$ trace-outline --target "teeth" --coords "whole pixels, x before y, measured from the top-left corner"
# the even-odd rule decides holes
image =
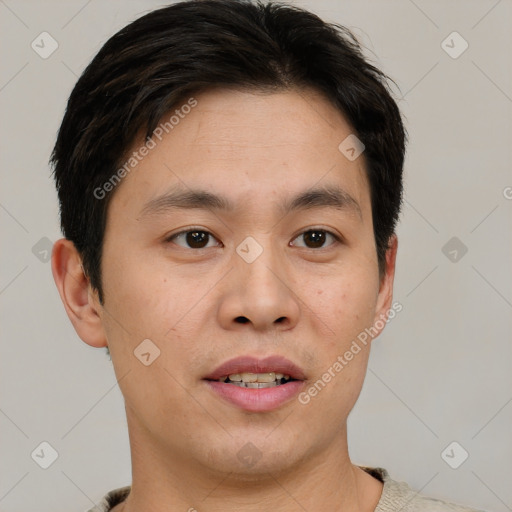
[[[218,380],[221,382],[227,382],[244,387],[254,388],[271,387],[280,384],[280,380],[289,381],[291,376],[280,373],[273,372],[261,373],[242,372],[244,373],[231,374]]]
[[[251,382],[255,382],[258,380],[258,376],[262,374],[248,373],[241,373],[241,379],[242,381],[247,383]]]
[[[276,376],[274,372],[270,372],[268,373],[264,373],[256,374],[256,382],[265,383],[272,382],[276,380]],[[246,380],[243,377],[242,380]]]

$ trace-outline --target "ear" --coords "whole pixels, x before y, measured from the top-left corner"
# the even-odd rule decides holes
[[[378,334],[374,337],[378,336],[384,327],[390,310],[392,306],[393,289],[398,242],[397,235],[393,234],[389,240],[389,245],[386,254],[386,265],[385,272],[380,281],[379,290],[377,300],[377,304],[374,321],[374,327],[378,330]],[[377,326],[382,325],[383,324],[380,330]]]
[[[69,317],[79,337],[86,343],[94,347],[107,347],[107,341],[98,311],[100,307],[96,292],[92,290],[89,281],[84,272],[79,254],[73,243],[63,237],[54,243],[52,253],[52,273],[62,301]]]

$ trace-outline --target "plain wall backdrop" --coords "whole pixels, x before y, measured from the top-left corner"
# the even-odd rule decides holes
[[[511,0],[301,0],[292,3],[312,10],[325,19],[349,26],[368,50],[367,55],[397,82],[396,94],[410,137],[405,172],[405,204],[398,229],[399,247],[394,299],[404,306],[373,345],[365,386],[349,421],[349,445],[353,463],[387,468],[393,478],[405,481],[425,494],[497,512],[512,510],[512,341],[512,117]],[[0,275],[1,352],[0,451],[0,511],[5,512],[82,512],[93,506],[108,490],[131,483],[131,466],[123,400],[106,349],[93,349],[80,340],[69,322],[52,277],[49,260],[51,243],[60,237],[57,196],[47,163],[68,97],[78,77],[109,36],[140,15],[164,4],[148,0],[78,0],[58,1],[0,0],[1,47],[0,102],[2,112],[0,217],[2,240]],[[45,470],[36,453],[52,453],[42,442],[49,443],[59,457]]]

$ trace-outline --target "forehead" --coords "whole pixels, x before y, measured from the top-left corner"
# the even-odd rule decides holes
[[[315,187],[339,185],[363,208],[368,199],[368,190],[363,156],[351,162],[339,151],[339,145],[353,131],[340,112],[320,94],[311,90],[297,90],[274,93],[247,92],[225,89],[217,89],[186,98],[160,121],[160,138],[153,137],[151,147],[123,179],[112,200],[112,205],[143,209],[147,202],[160,196],[165,190],[179,186],[184,190],[197,187],[231,197],[233,201],[248,205],[255,202],[261,204],[280,195]],[[126,158],[145,147],[145,139],[139,139],[133,146]],[[195,105],[190,108],[183,105]]]

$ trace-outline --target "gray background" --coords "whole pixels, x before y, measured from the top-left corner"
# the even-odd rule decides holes
[[[422,493],[494,511],[512,510],[511,462],[512,386],[511,356],[512,290],[512,179],[511,166],[512,104],[511,35],[512,4],[510,0],[453,1],[413,0],[317,1],[295,1],[325,18],[351,27],[375,63],[394,78],[402,91],[397,93],[410,136],[406,170],[406,201],[399,230],[399,249],[395,297],[404,307],[374,344],[367,377],[359,402],[349,420],[349,443],[354,463],[386,467],[394,479],[405,480]],[[80,512],[93,506],[106,491],[132,482],[123,399],[104,349],[93,349],[79,340],[64,311],[45,257],[50,242],[60,237],[57,199],[47,162],[67,98],[79,74],[109,36],[136,17],[161,3],[150,1],[46,1],[0,0],[1,38],[0,104],[2,109],[0,218],[2,238],[0,289],[1,338],[0,469],[0,511]],[[59,456],[48,469],[42,469],[30,456],[43,440],[51,444]],[[42,31],[48,31],[60,47],[44,60],[30,46]],[[457,469],[450,468],[440,454],[454,440],[470,455]],[[455,30],[470,44],[463,54],[453,59],[440,44]],[[448,452],[453,465],[461,460],[461,447]],[[451,38],[447,42],[456,52],[463,41]],[[452,236],[458,239],[443,250]]]

